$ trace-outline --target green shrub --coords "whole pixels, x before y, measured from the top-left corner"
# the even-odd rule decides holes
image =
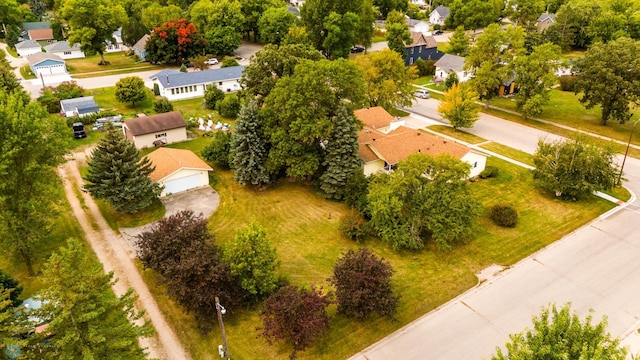
[[[516,210],[512,206],[508,205],[494,205],[491,209],[491,218],[494,222],[496,224],[503,227],[509,227],[511,228],[516,226],[518,216]]]
[[[415,65],[418,71],[418,75],[421,76],[425,76],[434,75],[435,73],[435,61],[433,60],[424,60],[419,58],[415,61],[414,65]]]
[[[163,98],[155,99],[153,105],[154,112],[159,113],[164,113],[173,111],[173,106],[171,102],[166,98],[162,97]]]
[[[340,224],[339,229],[341,233],[345,238],[360,242],[364,239],[367,233],[367,224],[363,217],[361,213],[353,209],[345,215],[341,220]]]
[[[223,91],[219,89],[216,85],[208,84],[205,93],[205,106],[207,109],[214,110],[216,109],[217,102],[223,99],[225,95]]]
[[[73,123],[77,122],[81,122],[85,125],[89,125],[95,123],[97,119],[105,117],[115,116],[119,114],[111,111],[103,111],[101,112],[89,115],[83,117],[79,117],[75,116],[66,118],[67,126],[71,127]]]
[[[560,87],[562,91],[568,91],[572,92],[575,90],[575,86],[577,81],[577,76],[573,75],[563,75],[559,77],[559,81]]]
[[[221,68],[230,67],[239,66],[239,64],[237,60],[235,58],[231,57],[225,57],[222,62],[221,64]]]
[[[480,173],[479,177],[482,179],[492,178],[497,176],[498,174],[498,169],[492,166],[488,166]]]
[[[159,96],[160,95],[159,86],[157,83],[154,83],[153,86],[153,92],[155,96]]]
[[[218,101],[216,105],[216,109],[221,116],[228,118],[234,118],[238,115],[240,108],[240,101],[238,95],[234,93],[225,96],[222,100]]]

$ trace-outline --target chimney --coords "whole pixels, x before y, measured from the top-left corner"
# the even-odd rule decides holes
[[[170,84],[169,77],[170,76],[166,75],[166,79],[168,86]]]

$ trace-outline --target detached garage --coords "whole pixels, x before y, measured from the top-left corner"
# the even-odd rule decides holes
[[[42,52],[30,55],[27,58],[31,69],[33,73],[37,76],[43,75],[60,74],[66,74],[67,72],[65,61],[58,56],[53,54],[45,53]]]
[[[146,156],[154,165],[155,169],[150,175],[151,180],[165,187],[160,196],[165,196],[209,185],[209,172],[214,170],[210,166],[192,152],[188,150],[166,148],[162,147]]]

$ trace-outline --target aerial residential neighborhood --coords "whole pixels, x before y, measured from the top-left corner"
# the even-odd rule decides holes
[[[640,5],[637,1],[583,0],[371,0],[215,0],[159,1],[3,0],[0,17],[0,358],[15,359],[376,359],[546,359],[633,359],[640,356],[640,227],[640,129]]]

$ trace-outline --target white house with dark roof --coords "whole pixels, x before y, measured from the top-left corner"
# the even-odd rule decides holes
[[[42,52],[42,47],[37,41],[31,40],[25,40],[16,44],[15,47],[18,54],[23,57]]]
[[[471,77],[471,73],[467,72],[464,68],[464,64],[465,58],[460,56],[449,54],[444,54],[435,64],[435,71],[434,80],[439,81],[445,81],[451,72],[455,72],[459,82],[464,82],[468,81]]]
[[[47,53],[53,54],[58,56],[63,59],[85,58],[85,55],[80,48],[80,45],[76,43],[72,47],[66,40],[50,44],[44,47]]]
[[[105,52],[107,53],[118,52],[128,51],[129,47],[125,45],[124,44],[122,38],[122,28],[119,28],[112,34],[113,38],[114,41],[115,39],[115,43],[112,42],[108,40],[106,42]]]
[[[125,137],[135,145],[139,149],[163,145],[187,140],[187,136],[186,131],[187,123],[178,111],[163,113],[126,120],[123,124],[123,130]]]
[[[429,21],[431,24],[443,26],[445,25],[445,20],[450,14],[450,9],[445,6],[441,5],[437,7],[430,13],[429,17]]]
[[[99,107],[95,100],[93,96],[87,96],[83,97],[61,100],[60,103],[61,109],[61,113],[66,117],[71,117],[76,116],[83,117],[95,113],[99,112]]]
[[[545,30],[556,22],[555,16],[556,15],[547,13],[542,13],[536,22],[536,27],[539,32],[541,32]]]
[[[231,92],[241,90],[240,79],[244,70],[245,66],[236,66],[230,67],[190,72],[182,72],[175,70],[164,70],[150,77],[153,83],[157,84],[161,95],[172,101],[193,98],[203,97],[207,86],[211,84],[216,86],[221,90],[225,92]]]
[[[42,75],[61,74],[66,74],[67,70],[65,61],[57,55],[46,53],[41,52],[27,56],[28,61],[31,69],[34,75],[38,76]]]

